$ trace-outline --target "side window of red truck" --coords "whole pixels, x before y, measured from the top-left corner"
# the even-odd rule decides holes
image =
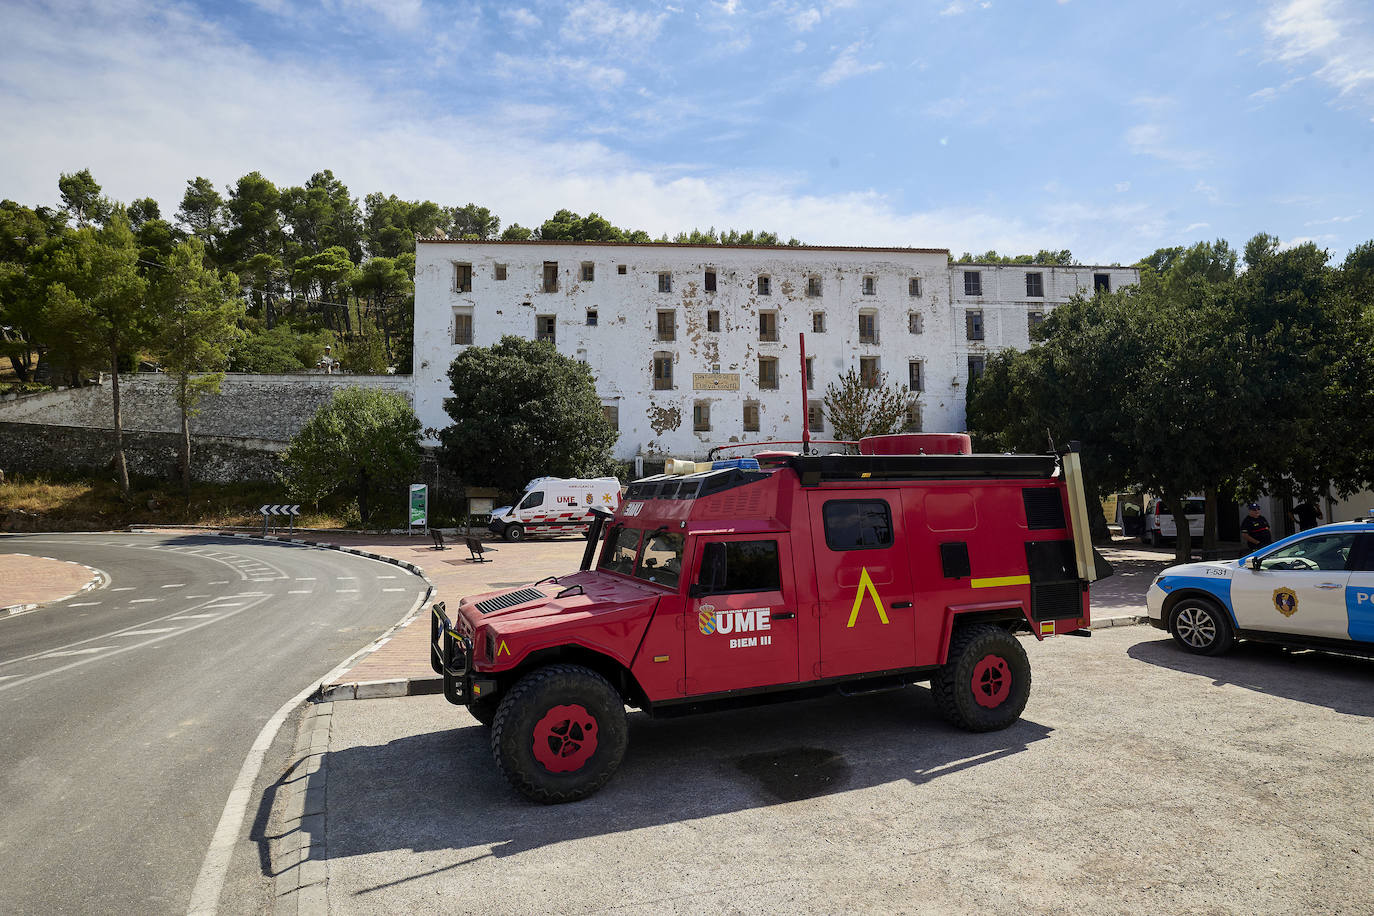
[[[701,567],[697,582],[700,595],[772,591],[780,589],[778,544],[776,540],[714,542],[703,545]]]
[[[825,540],[831,550],[881,549],[893,545],[893,528],[890,507],[885,500],[833,500],[825,503],[823,509]]]

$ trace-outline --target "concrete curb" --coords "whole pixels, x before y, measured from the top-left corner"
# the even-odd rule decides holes
[[[279,916],[328,916],[327,887],[326,804],[328,757],[332,716],[332,702],[309,703],[300,724],[294,750],[287,769],[287,791],[279,802],[282,820],[279,839],[272,850],[271,860],[275,874],[273,913]]]
[[[76,597],[93,589],[105,587],[109,581],[108,576],[104,572],[74,561],[59,560],[70,564],[80,566],[88,570],[93,574],[91,580],[75,592],[46,602],[19,604],[4,607],[0,607],[0,617],[14,616],[32,611]],[[16,555],[34,557],[30,554],[13,554]],[[37,557],[41,559],[57,559],[46,557]]]
[[[1145,615],[1121,615],[1117,616],[1091,619],[1089,629],[1091,630],[1147,624],[1150,619]]]

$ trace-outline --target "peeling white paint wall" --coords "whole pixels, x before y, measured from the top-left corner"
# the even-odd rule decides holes
[[[949,265],[946,251],[923,249],[742,248],[651,245],[421,241],[416,244],[414,404],[422,425],[437,430],[451,422],[443,410],[449,364],[465,347],[453,343],[455,314],[471,315],[473,345],[489,346],[507,334],[535,338],[538,317],[553,317],[557,350],[590,364],[602,403],[618,408],[620,437],[614,453],[623,460],[637,454],[703,457],[711,446],[743,441],[800,440],[803,424],[798,334],[805,332],[807,355],[815,358],[812,403],[819,403],[826,386],[866,357],[877,357],[890,382],[906,385],[910,360],[923,361],[922,426],[927,431],[962,431],[969,355],[1028,345],[1027,311],[1046,311],[1082,286],[1092,289],[1094,272],[1112,274],[1113,287],[1139,280],[1135,270],[1118,268]],[[695,390],[693,374],[738,375],[739,390]],[[653,362],[656,352],[673,356],[673,389],[654,390]],[[984,310],[985,340],[975,344],[966,339],[966,312],[970,307]],[[778,388],[759,388],[759,357],[777,358]],[[859,314],[877,312],[877,341],[859,342]],[[1027,270],[1044,272],[1045,299],[1024,296]],[[984,296],[964,297],[963,270],[981,271]],[[776,314],[776,341],[760,341],[759,312]],[[659,340],[658,311],[673,311],[674,340]],[[710,430],[693,431],[694,404],[709,404]],[[759,431],[744,431],[744,402],[759,404]],[[457,291],[457,264],[472,265],[471,292]],[[557,263],[557,291],[544,292],[544,262]],[[716,271],[716,291],[705,291],[706,271]],[[825,331],[812,332],[815,312],[824,313]],[[820,295],[807,295],[810,277],[820,278]],[[710,311],[719,312],[719,331],[707,330]],[[910,314],[919,314],[921,333],[910,333]],[[671,291],[659,291],[659,274],[669,275]],[[583,263],[593,264],[592,280],[581,279]],[[910,279],[920,279],[919,295],[910,295]],[[769,292],[760,292],[759,277],[768,277]],[[873,294],[865,294],[865,277],[873,278]],[[588,326],[587,310],[596,311],[596,326]],[[505,280],[497,280],[497,265],[505,265]]]

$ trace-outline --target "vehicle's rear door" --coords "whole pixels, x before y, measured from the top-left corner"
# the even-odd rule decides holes
[[[914,599],[902,520],[900,493],[894,489],[813,492],[808,495],[811,530],[816,533],[812,541],[820,620],[820,662],[816,675],[824,678],[905,668],[915,665]]]
[[[1355,547],[1352,557],[1352,570],[1346,585],[1345,594],[1349,638],[1363,642],[1374,643],[1374,534],[1358,534]]]
[[[794,568],[787,536],[782,534],[760,535],[710,535],[697,538],[694,555],[686,568],[696,571],[689,585],[685,608],[687,693],[695,695],[798,681],[798,622],[795,588],[791,573]]]

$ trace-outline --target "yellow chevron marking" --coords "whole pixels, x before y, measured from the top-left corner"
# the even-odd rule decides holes
[[[499,644],[497,653],[497,657],[503,654],[510,655],[510,651],[505,641],[503,639]]]
[[[861,576],[850,617],[847,624],[848,629],[854,627],[857,621],[858,615],[865,593],[871,595],[878,612],[881,622],[885,625],[889,623],[889,619],[887,615],[881,598],[866,568],[862,567]]]
[[[971,587],[976,588],[981,588],[1011,585],[1023,585],[1031,583],[1029,575],[1020,575],[1018,576],[1013,576],[986,578],[975,578],[970,580]]]

